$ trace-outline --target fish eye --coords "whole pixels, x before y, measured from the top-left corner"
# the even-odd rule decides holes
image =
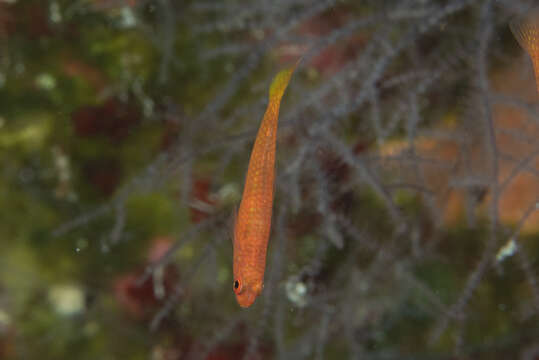
[[[233,286],[234,292],[238,294],[240,293],[242,289],[242,285],[240,280],[238,279],[237,278],[234,282]]]

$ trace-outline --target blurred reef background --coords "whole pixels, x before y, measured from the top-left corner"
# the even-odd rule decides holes
[[[0,0],[0,359],[212,359],[539,359],[539,104],[532,64],[509,30],[509,22],[527,15],[535,2],[519,0],[400,0],[388,1],[322,0],[199,0]],[[241,194],[251,148],[267,102],[267,91],[273,74],[304,55],[283,100],[279,125],[275,208],[263,294],[247,311],[237,306],[232,289],[232,222]]]

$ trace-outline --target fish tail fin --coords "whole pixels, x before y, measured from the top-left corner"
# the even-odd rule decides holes
[[[510,22],[509,26],[513,34],[518,42],[526,51],[532,55],[539,52],[539,8],[536,8],[529,13],[524,19],[515,19]]]
[[[301,60],[301,57],[295,64],[291,66],[280,71],[274,78],[270,86],[269,95],[270,101],[280,100],[284,93],[287,87],[291,77],[297,66]]]

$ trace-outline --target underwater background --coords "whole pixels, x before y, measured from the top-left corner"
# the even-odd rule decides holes
[[[525,17],[536,3],[522,0],[369,0],[200,0],[0,0],[0,359],[212,359],[539,359],[539,101],[532,62],[511,33],[509,22]],[[249,309],[239,308],[232,289],[232,233],[254,139],[268,101],[268,88],[275,73],[303,57],[282,101],[278,131],[275,200],[263,293]]]

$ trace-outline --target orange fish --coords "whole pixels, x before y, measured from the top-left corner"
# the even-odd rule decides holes
[[[533,64],[538,92],[539,92],[539,8],[536,8],[530,12],[522,21],[513,21],[510,23],[510,27],[515,37],[519,43],[528,53],[531,58]]]
[[[297,64],[292,67],[281,71],[274,78],[269,90],[269,102],[256,138],[249,163],[243,195],[234,226],[233,268],[234,280],[233,287],[238,304],[242,307],[250,307],[262,290],[266,259],[267,246],[270,232],[273,202],[275,167],[276,140],[279,110],[281,99]]]

